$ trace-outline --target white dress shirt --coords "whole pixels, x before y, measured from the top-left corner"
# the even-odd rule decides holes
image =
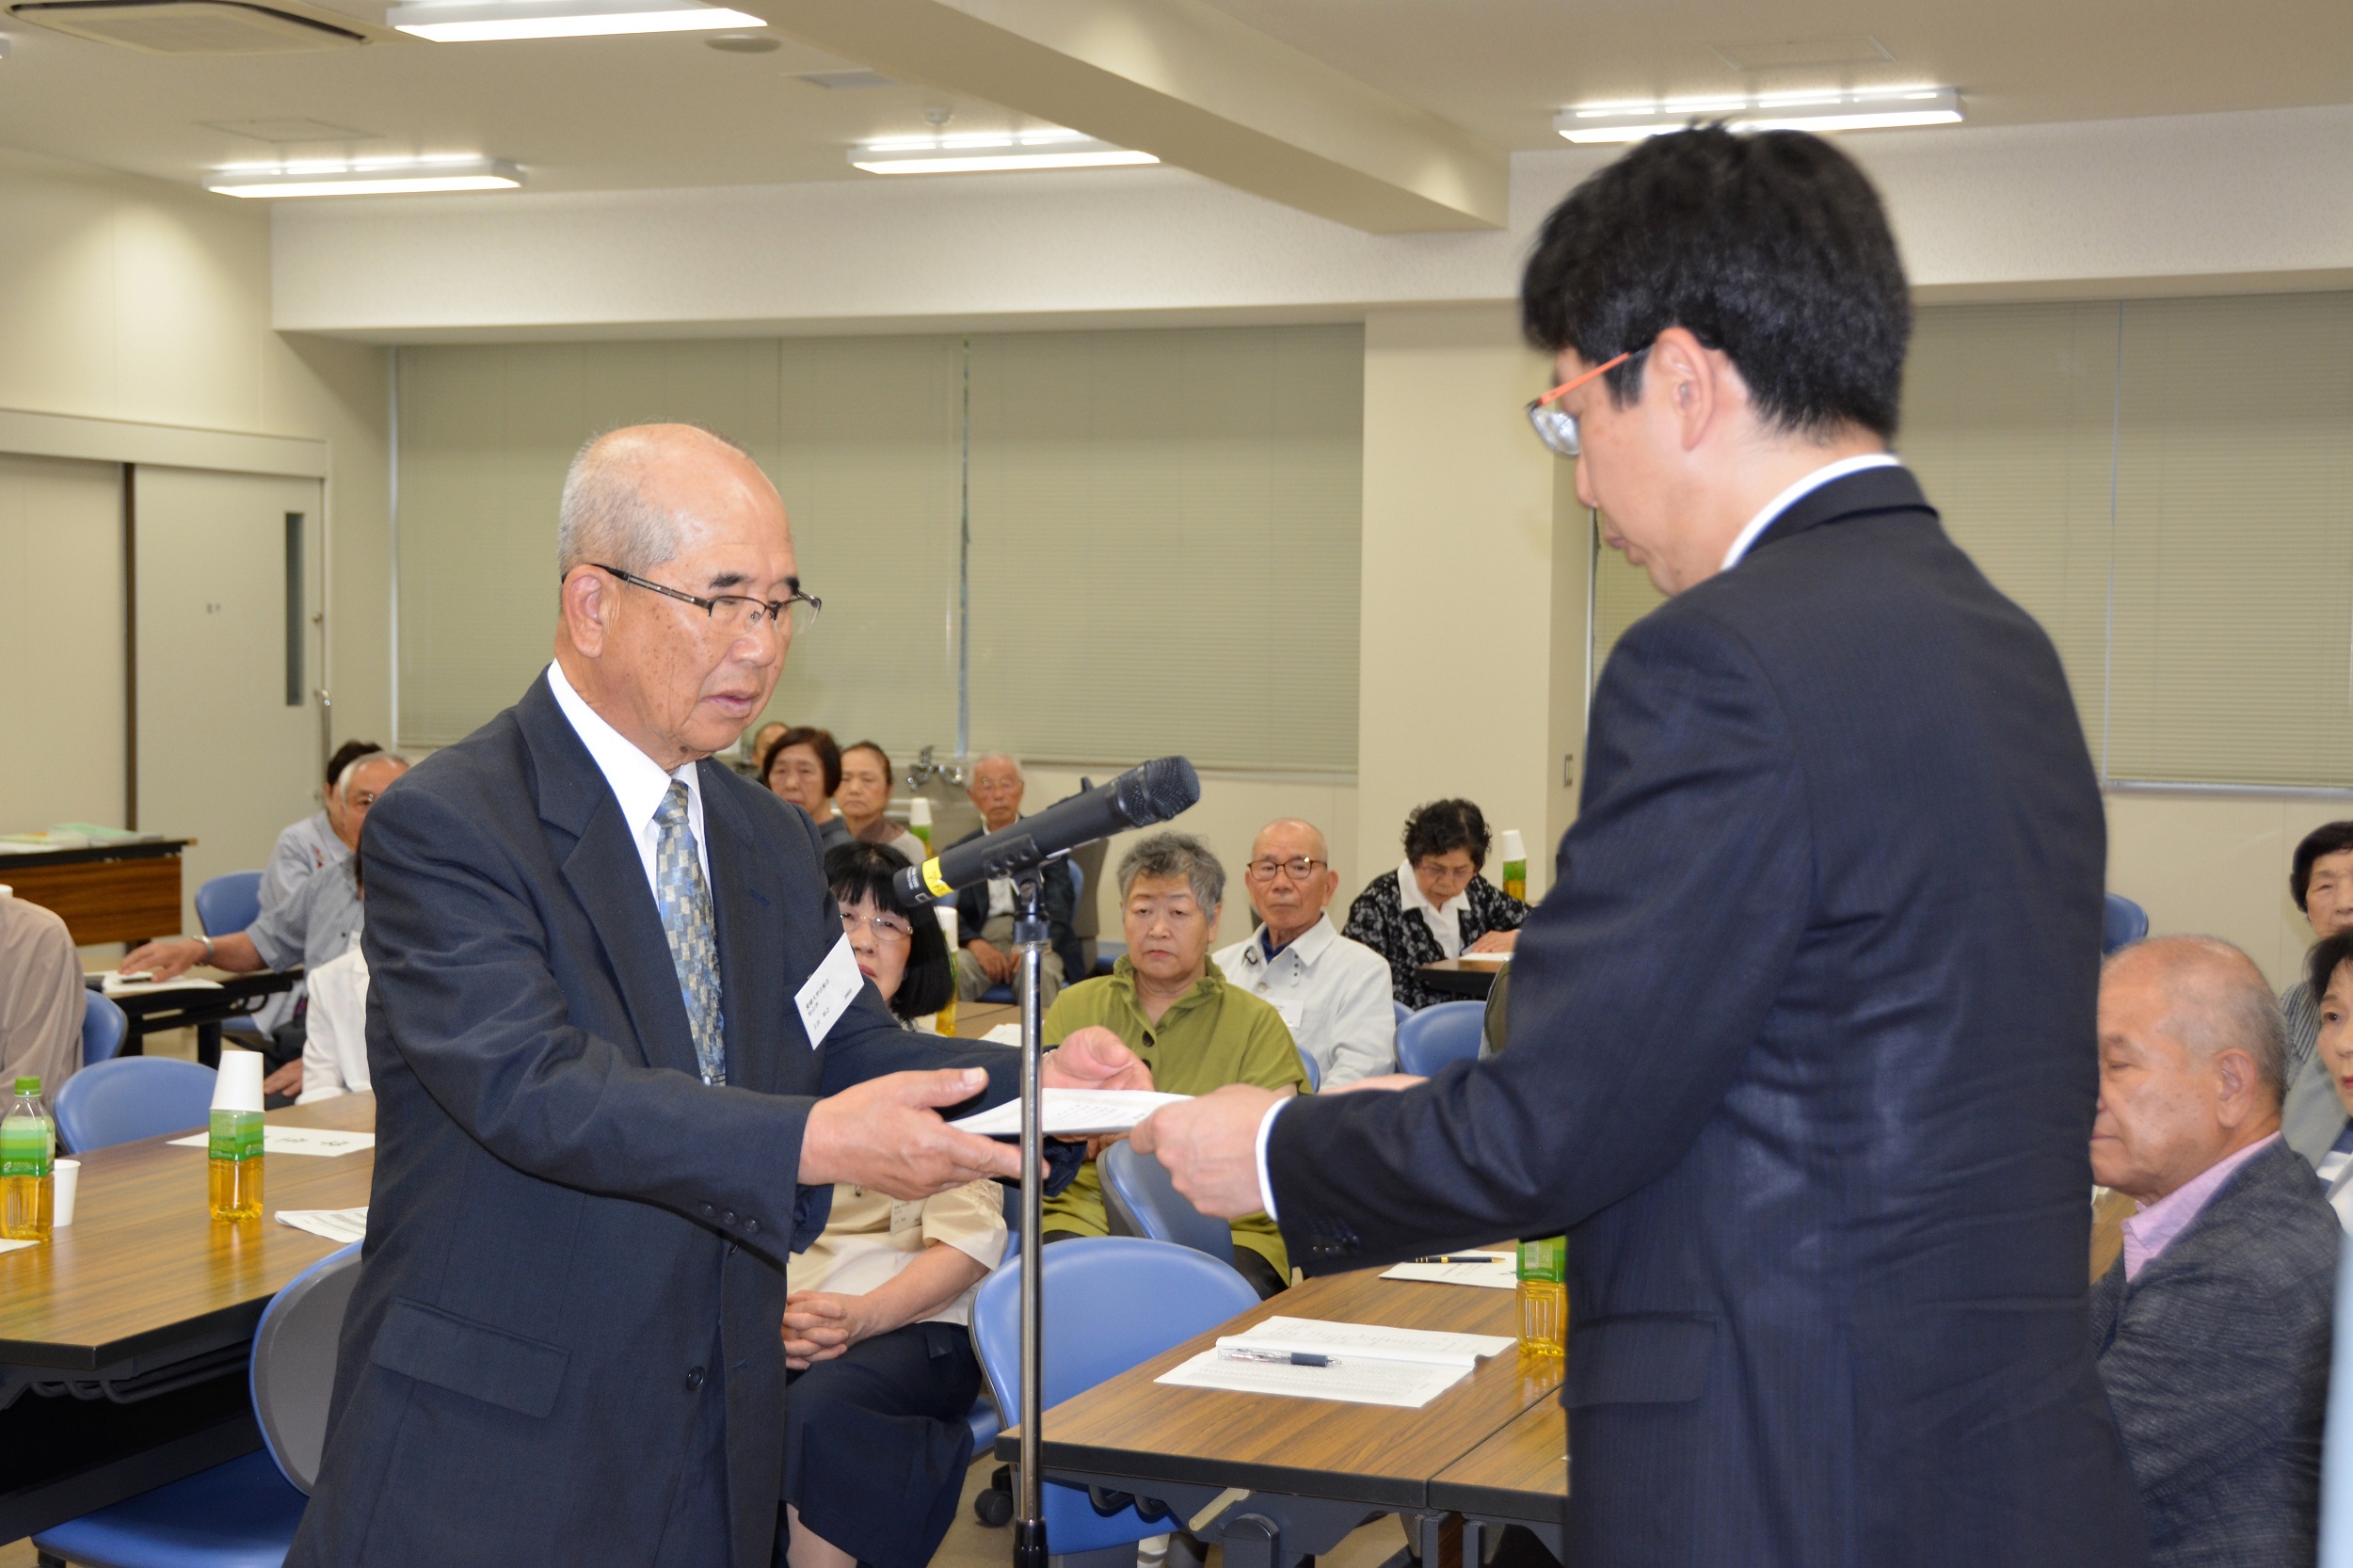
[[[372,1086],[365,1039],[365,1000],[370,973],[362,951],[356,943],[346,952],[309,972],[310,999],[306,1018],[302,1085],[297,1103],[310,1103],[347,1093],[367,1093]]]
[[[1463,948],[1461,916],[1470,907],[1466,888],[1441,904],[1433,904],[1422,892],[1410,860],[1401,861],[1396,874],[1404,911],[1418,913],[1448,959],[1460,958]]]
[[[1327,914],[1270,958],[1262,924],[1244,941],[1216,952],[1213,960],[1228,984],[1268,1001],[1281,1015],[1296,1044],[1316,1062],[1320,1087],[1327,1088],[1396,1070],[1395,1021],[1390,968],[1377,952],[1339,934]]]
[[[571,687],[558,664],[551,663],[547,674],[553,697],[612,789],[638,850],[649,889],[654,891],[659,908],[656,859],[659,829],[653,819],[673,778],[685,784],[688,792],[688,818],[707,888],[710,885],[710,867],[696,763],[690,761],[667,771],[617,731]]]

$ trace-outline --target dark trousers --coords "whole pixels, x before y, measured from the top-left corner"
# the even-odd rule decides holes
[[[805,1528],[875,1568],[926,1568],[952,1520],[972,1452],[968,1418],[980,1394],[980,1370],[966,1326],[922,1321],[863,1340],[840,1356],[791,1374],[785,1415],[787,1432],[785,1500],[798,1511]],[[784,1563],[788,1528],[780,1512],[775,1561]]]

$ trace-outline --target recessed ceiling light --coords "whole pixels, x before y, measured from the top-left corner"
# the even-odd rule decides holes
[[[1961,123],[1964,117],[1956,88],[1907,85],[1897,88],[1764,94],[1736,94],[1659,101],[1593,104],[1561,111],[1553,120],[1557,133],[1574,144],[1628,142],[1687,128],[1695,121],[1722,121],[1735,131],[1790,129],[1822,132]]]
[[[298,161],[268,165],[234,166],[215,170],[205,182],[207,190],[242,198],[283,198],[467,191],[512,188],[522,184],[522,171],[509,161],[476,157],[432,157],[397,160]]]
[[[400,31],[439,42],[533,40],[765,27],[762,18],[691,0],[414,0],[389,8],[386,24]]]
[[[881,139],[864,144],[848,155],[853,168],[880,174],[910,174],[1015,171],[1153,165],[1160,161],[1150,153],[1118,147],[1075,131],[1045,128],[1019,132],[952,134]]]
[[[783,40],[771,34],[730,31],[711,33],[702,40],[706,47],[722,52],[752,55],[772,53],[781,49]]]

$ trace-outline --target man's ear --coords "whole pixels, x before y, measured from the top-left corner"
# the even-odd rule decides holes
[[[1746,390],[1727,381],[1731,364],[1726,358],[1705,347],[1689,329],[1674,326],[1659,333],[1642,367],[1644,403],[1657,400],[1661,412],[1675,424],[1683,450],[1695,450],[1729,410],[1728,402]]]
[[[590,567],[576,567],[565,578],[560,588],[560,618],[563,630],[573,647],[586,658],[600,657],[607,618],[613,606],[612,590],[615,586],[601,572]]]
[[[2260,1080],[2251,1054],[2238,1048],[2229,1048],[2217,1052],[2212,1060],[2221,1096],[2217,1110],[2225,1125],[2235,1128],[2252,1119]]]

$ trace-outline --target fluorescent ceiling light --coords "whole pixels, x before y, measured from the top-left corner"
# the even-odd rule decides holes
[[[284,198],[511,189],[522,184],[522,172],[509,161],[474,157],[447,157],[401,160],[321,161],[232,167],[214,170],[205,186],[215,193],[243,198]]]
[[[1554,118],[1555,130],[1568,141],[1580,144],[1629,142],[1687,127],[1695,121],[1721,120],[1735,131],[1790,129],[1822,132],[1961,123],[1964,117],[1956,88],[1912,86],[1848,91],[1831,90],[1588,104],[1561,111]]]
[[[858,169],[880,174],[919,174],[1011,171],[1152,165],[1160,161],[1151,153],[1121,148],[1074,131],[1047,128],[1011,133],[966,133],[883,139],[868,143],[850,152],[849,162]]]
[[[765,27],[760,17],[691,0],[414,0],[389,8],[386,24],[397,30],[439,42],[528,40]]]

